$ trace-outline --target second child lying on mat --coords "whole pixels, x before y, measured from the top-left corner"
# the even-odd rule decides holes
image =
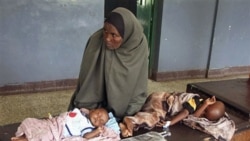
[[[121,131],[123,137],[128,137],[133,135],[133,130],[137,130],[143,126],[146,128],[150,129],[156,126],[159,127],[168,128],[168,127],[186,119],[190,115],[199,118],[204,118],[211,122],[211,124],[218,122],[222,117],[226,116],[225,108],[224,104],[220,101],[216,100],[215,96],[206,99],[202,99],[198,94],[188,93],[181,93],[171,94],[163,92],[159,93],[154,93],[149,96],[146,101],[140,112],[137,113],[133,116],[128,116],[124,117],[123,121],[120,125]],[[230,122],[230,135],[226,134],[224,138],[231,138],[234,132],[235,125],[232,120],[226,120]],[[195,127],[197,123],[193,122],[189,126]],[[213,135],[217,138],[224,135]],[[221,129],[224,130],[226,129]],[[213,134],[215,133],[210,133]]]

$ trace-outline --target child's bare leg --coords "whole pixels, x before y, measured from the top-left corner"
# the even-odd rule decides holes
[[[124,117],[123,123],[126,125],[128,132],[129,136],[132,136],[133,134],[134,125],[132,121],[133,120],[127,117]]]
[[[12,136],[11,141],[28,141],[28,140],[25,136],[24,134],[23,136],[17,137],[13,137]]]

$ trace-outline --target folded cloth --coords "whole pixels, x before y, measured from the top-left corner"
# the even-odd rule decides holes
[[[119,135],[120,133],[120,128],[117,121],[116,120],[116,119],[111,111],[110,113],[109,111],[109,119],[105,126],[113,130]]]
[[[217,121],[216,122],[207,120],[206,118],[201,118],[195,117],[192,115],[190,115],[185,119],[183,121],[184,124],[194,129],[197,129],[203,132],[211,135],[217,139],[222,140],[230,141],[234,134],[235,130],[235,125],[234,121],[230,119],[227,113],[225,113],[225,116],[221,118]]]

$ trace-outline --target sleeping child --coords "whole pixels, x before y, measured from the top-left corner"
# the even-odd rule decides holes
[[[72,111],[64,113],[57,117],[47,119],[43,119],[29,118],[25,119],[18,128],[16,133],[16,137],[11,138],[12,141],[22,141],[35,140],[39,141],[60,140],[69,140],[74,137],[83,138],[79,140],[87,140],[95,137],[99,137],[100,135],[104,134],[105,130],[105,125],[109,119],[109,114],[104,108],[100,108],[89,110],[83,108],[81,109],[76,108]],[[115,137],[115,140],[119,140],[119,134],[118,134],[111,137]]]
[[[206,133],[213,135],[216,139],[221,138],[225,140],[230,140],[234,133],[235,129],[235,125],[233,121],[229,119],[229,118],[225,111],[225,107],[223,103],[216,100],[215,96],[206,99],[202,99],[198,94],[190,93],[179,93],[171,94],[163,92],[158,93],[152,93],[147,99],[140,112],[137,113],[133,116],[128,116],[124,117],[123,122],[119,123],[123,137],[128,137],[133,135],[133,130],[137,130],[141,127],[150,129],[156,126],[166,128],[179,122],[179,121],[183,121],[187,125],[195,129],[198,129]],[[220,126],[217,125],[220,124]]]

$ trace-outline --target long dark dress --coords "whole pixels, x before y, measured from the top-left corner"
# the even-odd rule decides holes
[[[117,12],[122,16],[124,23],[124,35],[122,43],[118,49],[112,50],[106,48],[103,38],[103,28],[94,33],[89,39],[86,46],[83,57],[78,82],[77,87],[73,95],[68,109],[71,110],[75,107],[80,108],[89,108],[104,107],[113,112],[116,117],[121,118],[127,115],[132,115],[139,111],[147,96],[148,68],[148,44],[141,25],[133,14],[128,10],[124,8],[117,8],[111,12]]]

